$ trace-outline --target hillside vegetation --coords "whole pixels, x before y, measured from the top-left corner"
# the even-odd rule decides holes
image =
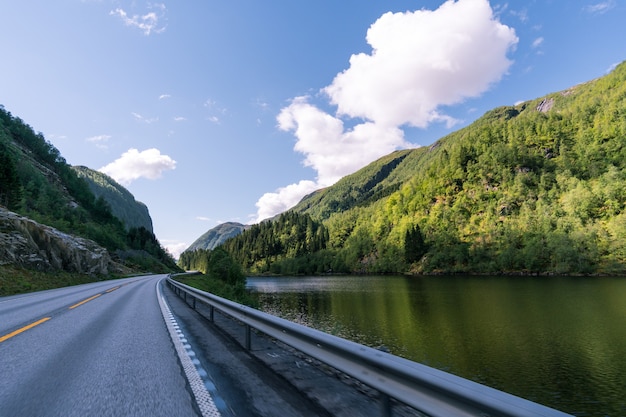
[[[85,180],[77,175],[76,171],[67,163],[58,150],[40,133],[36,133],[29,125],[0,106],[0,204],[12,211],[42,224],[47,225],[66,233],[92,240],[108,250],[113,260],[135,271],[169,271],[178,269],[173,259],[161,246],[152,232],[143,227],[131,227],[127,230],[123,222],[112,213],[111,204],[102,196],[96,197]]]
[[[90,189],[96,198],[102,198],[109,204],[112,214],[120,220],[125,226],[127,230],[134,228],[143,228],[152,233],[153,229],[152,220],[146,205],[135,200],[134,196],[125,188],[107,175],[84,166],[73,166],[72,168],[78,175],[86,181]]]
[[[626,274],[626,66],[624,62],[605,77],[514,106],[495,108],[469,126],[441,139],[431,146],[392,153],[329,187],[306,197],[291,212],[310,216],[310,221],[329,234],[325,246],[307,249],[304,253],[281,247],[280,256],[268,250],[250,262],[249,241],[256,247],[271,247],[280,237],[274,233],[254,235],[254,228],[243,233],[223,246],[251,272],[301,273],[305,274],[323,271],[381,273],[599,274]],[[294,233],[290,247],[306,248],[306,237]]]
[[[247,272],[257,274],[269,272],[278,273],[289,273],[287,268],[295,268],[297,273],[298,265],[302,262],[307,262],[309,268],[313,268],[316,273],[324,272],[331,267],[318,256],[324,253],[328,240],[328,230],[319,222],[314,222],[308,214],[301,214],[294,212],[287,212],[272,221],[267,221],[256,224],[234,237],[229,239],[215,250],[205,249],[191,249],[182,253],[178,263],[181,268],[188,270],[208,271],[212,253],[216,250],[223,250],[230,254],[231,258]],[[310,259],[311,254],[316,254],[315,262]],[[298,259],[294,264],[293,259]]]

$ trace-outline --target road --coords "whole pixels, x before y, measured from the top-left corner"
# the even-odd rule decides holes
[[[328,412],[302,394],[299,390],[248,353],[191,309],[161,283],[165,275],[151,275],[89,284],[9,297],[0,298],[0,417],[142,416],[159,417],[193,416],[214,417],[251,416],[329,416]],[[326,385],[323,378],[315,377],[319,385]]]
[[[163,276],[150,276],[102,282],[4,298],[0,299],[0,416],[196,416],[199,412],[179,363],[156,296],[156,285]]]

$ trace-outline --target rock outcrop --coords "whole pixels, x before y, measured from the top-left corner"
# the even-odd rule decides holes
[[[0,264],[12,264],[42,271],[62,270],[93,275],[108,274],[111,261],[108,251],[91,240],[69,235],[51,227],[41,224],[0,207]]]

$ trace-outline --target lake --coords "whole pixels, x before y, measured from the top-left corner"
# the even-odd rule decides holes
[[[259,294],[263,311],[369,346],[383,348],[395,354],[578,416],[626,416],[626,278],[533,277],[476,277],[330,276],[326,277],[250,277],[246,287]]]

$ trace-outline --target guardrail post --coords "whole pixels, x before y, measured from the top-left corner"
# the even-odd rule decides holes
[[[193,305],[192,307],[195,311],[196,307],[196,299],[197,298],[193,297]]]
[[[246,350],[251,350],[251,326],[248,324],[246,324],[245,327],[245,346]]]
[[[209,305],[209,321],[214,322],[214,307],[213,305]]]

